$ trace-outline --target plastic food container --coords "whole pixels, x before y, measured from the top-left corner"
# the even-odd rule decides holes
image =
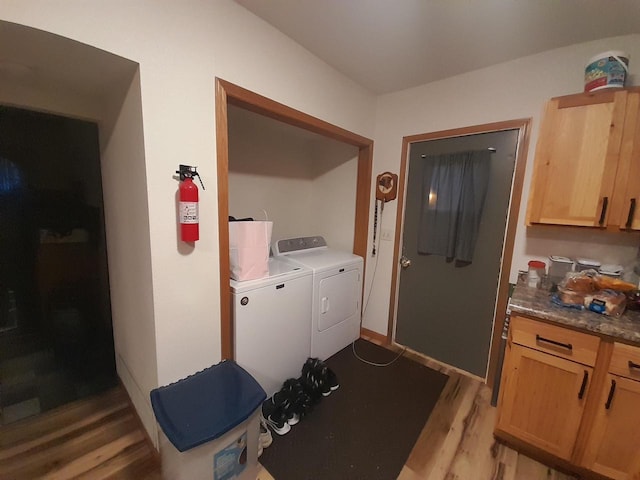
[[[600,266],[600,274],[615,278],[621,278],[623,271],[623,265],[608,264]]]
[[[559,256],[549,256],[549,278],[552,283],[558,284],[565,277],[566,273],[573,271],[573,260],[567,257]]]
[[[586,270],[592,269],[600,272],[601,263],[595,260],[582,258],[578,258],[576,262],[576,266],[575,271],[580,272]]]
[[[620,88],[624,86],[625,80],[627,75],[629,62],[629,56],[626,52],[613,50],[604,52],[594,56],[586,63],[585,72],[585,80],[584,91],[588,92],[608,88]]]

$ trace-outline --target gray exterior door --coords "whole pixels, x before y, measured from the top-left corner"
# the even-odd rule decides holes
[[[396,324],[395,341],[437,360],[484,378],[486,374],[503,249],[515,162],[518,130],[498,132],[413,143],[410,149],[402,247],[402,254],[411,261],[411,266],[401,269],[399,284],[399,301]],[[454,262],[448,264],[443,256],[417,254],[418,223],[420,218],[420,208],[424,160],[420,155],[434,155],[495,147],[495,152],[491,157],[491,170],[487,195],[472,263],[464,267],[456,267]]]

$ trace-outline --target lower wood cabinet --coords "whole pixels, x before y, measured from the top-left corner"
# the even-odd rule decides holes
[[[593,368],[513,343],[508,351],[507,362],[503,368],[502,398],[497,428],[532,445],[540,448],[560,458],[570,460],[583,414],[586,396],[593,373]]]
[[[640,479],[640,365],[637,358],[640,354],[640,349],[620,344],[616,344],[603,387],[596,397],[597,406],[583,457],[580,464],[588,469],[614,479]]]
[[[596,336],[514,315],[511,321],[509,339],[503,367],[496,430],[496,436],[507,440],[514,439],[563,461],[563,466],[574,467],[580,472],[590,471],[602,476],[618,480],[640,480],[640,348],[602,340]]]

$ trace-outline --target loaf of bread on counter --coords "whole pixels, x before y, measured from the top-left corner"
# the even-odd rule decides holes
[[[612,290],[620,292],[630,292],[636,289],[635,285],[631,283],[623,281],[622,280],[604,275],[596,275],[594,278],[595,284],[598,290]]]
[[[581,306],[585,304],[585,296],[593,292],[579,292],[559,286],[557,292],[558,299],[564,304],[569,305],[579,305]]]
[[[589,294],[584,297],[584,304],[586,308],[597,313],[600,313],[611,316],[619,316],[624,312],[626,305],[626,295],[622,293],[611,290],[603,290],[590,294]]]
[[[595,292],[598,288],[595,281],[595,271],[589,270],[590,271],[576,272],[571,272],[567,273],[564,279],[559,286],[565,290],[582,293],[588,293]]]

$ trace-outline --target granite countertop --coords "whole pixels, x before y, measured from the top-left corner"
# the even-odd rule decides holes
[[[518,313],[535,317],[559,324],[564,325],[620,340],[640,345],[640,311],[632,311],[628,310],[618,318],[608,316],[588,311],[581,311],[556,305],[551,302],[551,293],[548,291],[529,287],[523,284],[519,283],[515,288],[509,303],[511,313]]]

